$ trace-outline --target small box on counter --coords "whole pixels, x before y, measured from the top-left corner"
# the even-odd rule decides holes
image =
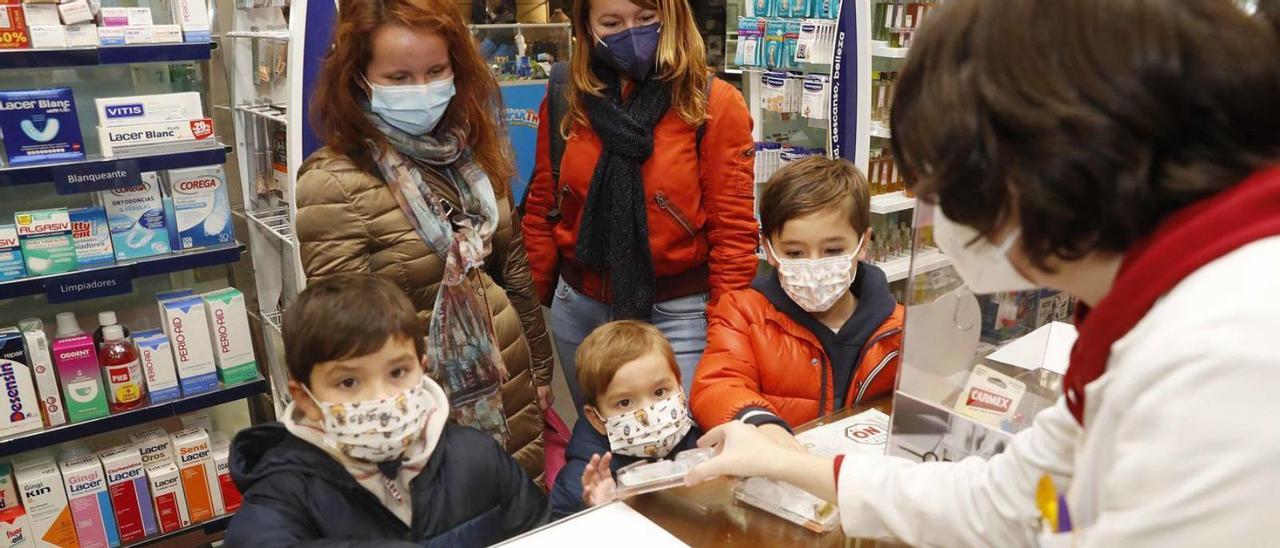
[[[10,165],[18,165],[49,161],[71,161],[85,159],[84,148],[72,90],[67,87],[41,89],[0,91],[0,132],[4,137],[4,143]]]

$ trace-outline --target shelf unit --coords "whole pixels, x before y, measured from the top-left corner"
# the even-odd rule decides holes
[[[910,197],[906,196],[904,191],[895,191],[895,192],[873,196],[870,201],[870,213],[875,214],[884,215],[913,209],[917,201],[915,197]]]
[[[918,251],[915,257],[916,262],[913,269],[912,257],[908,256],[875,264],[885,272],[889,283],[906,280],[910,274],[918,275],[949,266],[950,263],[946,256],[936,249],[927,249],[929,250]]]
[[[132,147],[126,151],[108,158],[98,154],[89,155],[82,161],[28,164],[0,167],[0,187],[52,183],[59,169],[73,167],[101,167],[108,171],[112,171],[127,164],[142,172],[224,164],[231,149],[214,138],[192,143],[168,144]]]
[[[217,44],[207,42],[203,43],[177,43],[45,49],[22,49],[0,50],[0,69],[16,69],[25,68],[38,69],[144,63],[165,63],[191,61],[208,61],[211,57],[211,51]]]
[[[871,40],[872,54],[875,57],[895,59],[905,59],[910,48],[900,47],[890,47],[887,42]]]
[[[236,243],[220,246],[196,249],[161,255],[111,265],[79,270],[73,272],[48,276],[22,278],[0,283],[0,300],[4,300],[46,293],[49,288],[61,282],[67,282],[100,273],[105,274],[121,269],[127,269],[129,279],[187,271],[212,266],[232,264],[239,261],[246,248],[243,244]]]
[[[227,514],[204,522],[198,523],[170,532],[146,538],[137,542],[123,545],[126,548],[150,546],[173,545],[169,542],[175,542],[187,535],[195,533],[202,533],[206,537],[218,534],[226,530],[234,514]]]

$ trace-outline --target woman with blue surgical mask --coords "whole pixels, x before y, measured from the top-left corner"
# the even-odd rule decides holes
[[[331,50],[312,99],[317,132],[327,145],[310,156],[299,169],[297,231],[304,271],[309,281],[344,272],[373,272],[390,278],[409,295],[428,330],[428,357],[433,378],[448,392],[454,419],[492,435],[514,455],[532,479],[543,474],[542,409],[551,404],[552,348],[535,294],[509,182],[515,173],[514,160],[498,115],[502,111],[499,90],[454,2],[447,0],[343,0]]]

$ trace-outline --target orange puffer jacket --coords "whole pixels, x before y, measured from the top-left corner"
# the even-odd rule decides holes
[[[852,380],[843,402],[836,406],[832,365],[819,339],[808,329],[774,306],[764,294],[753,288],[730,293],[724,296],[709,320],[708,343],[695,377],[690,404],[697,421],[705,430],[729,421],[748,408],[760,408],[796,426],[833,412],[836,408],[856,404],[891,392],[895,383],[901,345],[904,308],[894,304],[893,311],[863,345]]]

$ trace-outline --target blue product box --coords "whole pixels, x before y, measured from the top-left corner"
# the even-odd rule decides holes
[[[67,87],[45,89],[0,91],[0,132],[3,136],[6,153],[11,165],[21,165],[41,162],[82,160],[85,156],[83,143],[72,90]]]
[[[81,268],[85,268],[115,264],[115,258],[110,229],[107,218],[105,209],[97,207],[71,209],[69,212],[72,225],[72,233],[75,245],[77,258]]]
[[[15,225],[0,225],[0,281],[7,281],[21,278],[27,275]]]
[[[202,167],[168,170],[168,177],[172,191],[172,206],[176,219],[179,246],[174,246],[183,250],[211,246],[228,244],[235,241],[229,200],[223,167],[216,165]]]
[[[152,173],[143,173],[141,185],[104,191],[99,195],[106,208],[115,255],[119,261],[143,258],[171,252],[169,229],[166,225],[158,178]]]

